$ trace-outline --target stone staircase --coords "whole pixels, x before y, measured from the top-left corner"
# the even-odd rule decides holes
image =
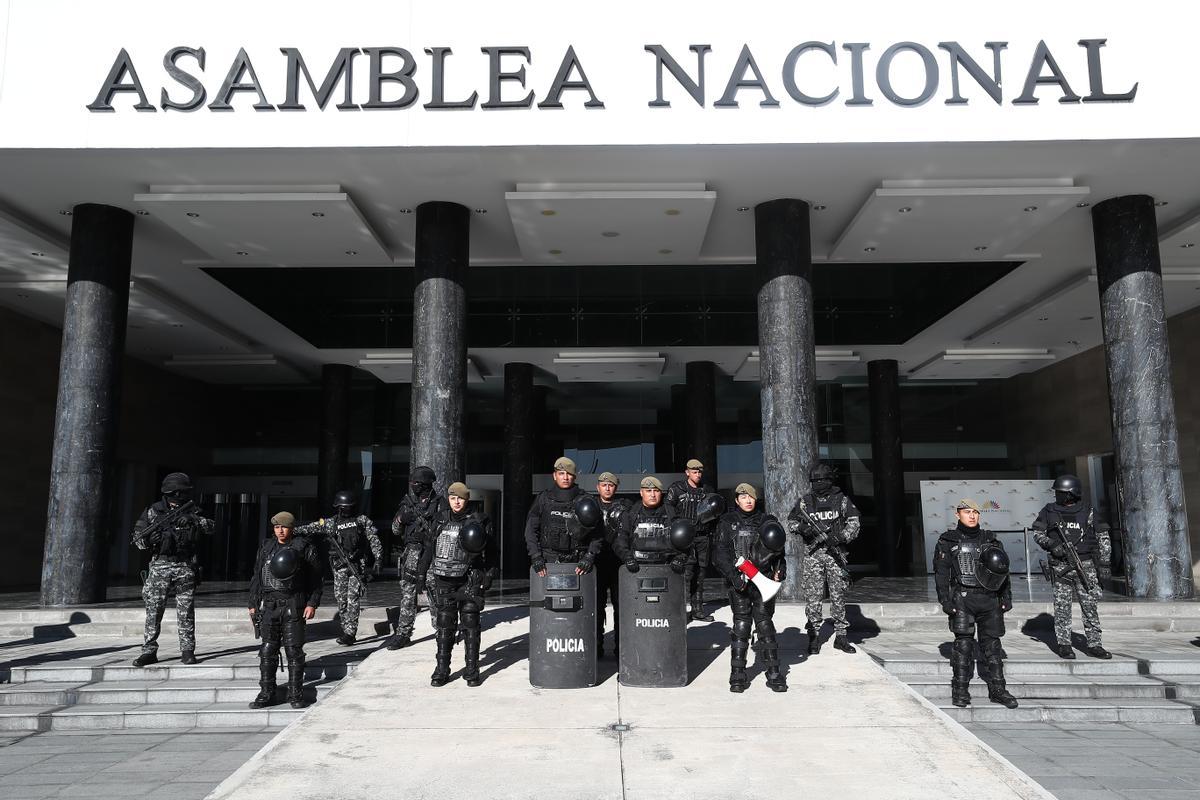
[[[0,611],[0,731],[92,730],[194,728],[253,729],[284,726],[304,713],[284,703],[264,709],[247,708],[259,690],[258,647],[244,608],[197,608],[197,664],[179,664],[173,608],[167,611],[160,640],[159,663],[142,669],[130,664],[140,651],[144,610],[137,608],[89,608],[85,609],[37,609]],[[322,608],[317,619],[307,627],[305,695],[310,704],[319,700],[380,644],[374,628],[387,629],[386,609],[366,610],[360,623],[360,637],[372,637],[346,649],[332,642],[338,632],[329,610]],[[278,700],[283,701],[286,672],[278,673]]]
[[[1077,648],[1075,660],[1062,660],[1049,649],[1053,639],[1050,604],[1020,603],[1007,616],[1005,675],[1009,691],[1021,701],[1020,708],[1010,710],[988,701],[985,684],[978,677],[972,681],[972,706],[958,709],[950,703],[949,633],[944,616],[935,604],[892,604],[883,608],[865,608],[857,627],[864,649],[886,669],[960,722],[1107,722],[1200,724],[1200,603],[1102,603],[1100,610],[1106,648],[1115,654],[1111,660],[1092,659]],[[1082,638],[1076,634],[1076,647],[1082,647]],[[1076,609],[1076,631],[1080,627]]]

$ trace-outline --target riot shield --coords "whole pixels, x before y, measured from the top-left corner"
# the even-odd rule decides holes
[[[619,681],[623,686],[642,687],[681,687],[687,685],[687,622],[684,576],[676,573],[666,564],[642,564],[638,572],[632,574],[622,566],[619,573],[620,623],[620,654]]]
[[[596,576],[594,570],[584,575],[575,575],[576,563],[551,563],[546,565],[546,574],[543,578],[530,570],[530,631],[529,678],[531,685],[542,688],[578,688],[594,686],[597,682],[596,627]]]

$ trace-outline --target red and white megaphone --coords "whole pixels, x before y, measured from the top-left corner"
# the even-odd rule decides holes
[[[770,601],[778,592],[783,584],[767,577],[750,561],[740,556],[734,565],[746,578],[757,587],[764,601]]]

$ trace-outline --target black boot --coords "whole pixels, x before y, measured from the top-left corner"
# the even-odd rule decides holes
[[[278,659],[272,659],[260,658],[260,692],[248,706],[253,709],[258,709],[274,705],[275,701],[276,685],[275,673],[278,667]]]
[[[691,601],[692,609],[692,618],[697,621],[712,622],[715,618],[710,614],[705,613],[703,606],[703,593],[702,590],[694,594]]]
[[[1100,645],[1085,647],[1085,652],[1090,656],[1095,658],[1108,660],[1112,658],[1112,654]]]
[[[158,661],[156,654],[152,652],[143,652],[139,657],[132,662],[134,667],[143,667],[157,663]]]
[[[477,629],[467,629],[464,634],[464,651],[465,667],[463,675],[468,687],[476,687],[481,684],[478,663],[480,649],[481,631]]]
[[[746,670],[749,647],[748,641],[742,640],[734,640],[731,645],[731,653],[730,692],[741,693],[750,686]]]
[[[855,653],[856,649],[848,641],[844,635],[835,635],[834,648],[847,653]]]
[[[398,650],[411,645],[411,637],[407,635],[396,634],[389,638],[389,639],[385,646],[387,650],[392,651]]]
[[[987,683],[989,700],[1011,709],[1018,707],[1018,700],[1007,690],[1002,661],[998,660],[988,660],[987,665],[989,673]]]
[[[1058,644],[1055,649],[1056,654],[1061,658],[1071,660],[1076,658],[1073,648],[1070,644]]]
[[[306,704],[303,697],[304,668],[305,662],[303,654],[294,657],[289,654],[288,671],[288,677],[287,700],[291,707],[296,709],[303,708]]]
[[[436,634],[436,640],[437,648],[435,669],[431,676],[431,686],[437,687],[444,686],[449,678],[451,653],[455,638],[456,631],[439,629]]]
[[[957,707],[966,707],[970,705],[971,700],[968,688],[975,667],[974,644],[973,639],[968,637],[960,637],[955,639],[950,656],[952,669],[952,703]]]
[[[810,625],[808,628],[809,632],[808,655],[815,655],[819,653],[821,648],[821,645],[818,631]]]
[[[971,702],[971,698],[968,688],[970,682],[964,681],[952,680],[951,689],[952,687],[952,705],[963,708],[970,706]]]
[[[776,639],[772,637],[763,637],[762,642],[762,655],[765,666],[766,684],[773,692],[787,692],[786,680],[781,672],[778,654],[778,647]]]
[[[180,663],[186,665],[192,665],[197,663],[194,653],[194,650],[183,650],[181,653]]]

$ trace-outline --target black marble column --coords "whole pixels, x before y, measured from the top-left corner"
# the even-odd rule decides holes
[[[715,488],[718,484],[716,398],[716,366],[711,360],[686,363],[687,420],[689,451],[685,459],[697,457],[705,466],[704,481]]]
[[[896,548],[902,537],[904,521],[904,478],[897,360],[881,359],[867,362],[872,451],[871,464],[876,512],[879,575],[889,577],[907,573],[907,559],[900,559]]]
[[[106,578],[104,567],[110,502],[113,486],[122,361],[124,350],[132,253],[133,215],[124,210],[98,204],[81,204],[73,209],[68,273],[41,587],[41,604],[57,606],[99,602],[105,600]],[[5,378],[20,381],[19,375]]]
[[[1194,589],[1188,527],[1184,499],[1154,201],[1147,195],[1116,197],[1094,205],[1092,215],[1116,465],[1116,479],[1122,516],[1119,524],[1125,531],[1125,559],[1128,584],[1132,596],[1158,599],[1191,598]]]
[[[322,413],[318,459],[318,479],[317,498],[320,514],[330,513],[334,494],[341,489],[357,490],[357,486],[346,486],[349,442],[350,388],[353,368],[342,364],[325,364],[322,369]]]
[[[470,210],[463,206],[447,202],[426,202],[417,207],[416,226],[411,433],[411,464],[431,466],[438,478],[440,492],[451,483],[464,479],[464,414],[466,390],[466,273],[469,261]]]
[[[690,459],[691,445],[689,440],[690,428],[688,423],[689,407],[686,384],[676,384],[671,386],[671,417],[673,442],[672,451],[672,461],[668,474],[682,473],[686,460]],[[666,481],[665,485],[669,485],[670,481]],[[659,476],[665,480],[666,476]]]
[[[755,207],[755,235],[759,288],[757,297],[766,510],[784,519],[799,496],[808,489],[807,471],[817,454],[815,387],[815,348],[809,214],[807,202],[795,199],[780,199],[762,203]],[[804,546],[798,537],[788,536],[787,552],[790,568],[781,595],[784,600],[800,599],[799,578]]]
[[[534,458],[535,402],[532,365],[525,363],[507,363],[504,369],[504,402],[503,521],[503,572],[505,576],[525,577],[529,564],[523,538],[525,523],[533,493],[533,462]]]

